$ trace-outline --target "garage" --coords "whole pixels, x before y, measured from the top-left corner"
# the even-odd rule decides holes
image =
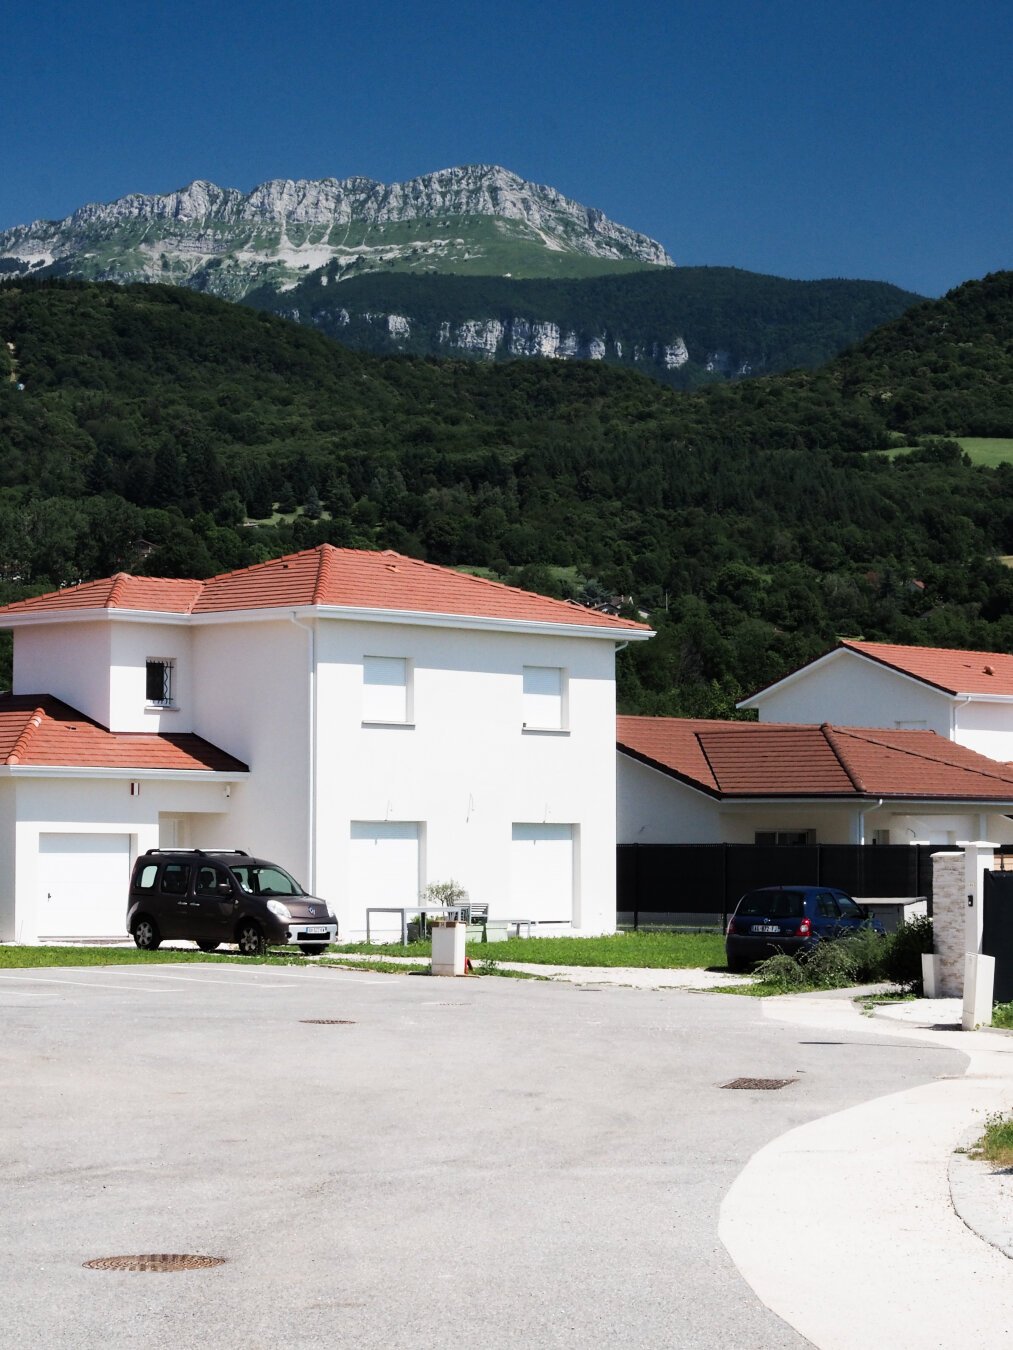
[[[131,838],[128,834],[44,833],[39,836],[39,884],[38,933],[41,938],[66,937],[80,938],[126,936],[124,928],[131,859]]]
[[[417,905],[420,886],[420,831],[418,822],[351,822],[350,897],[352,902],[351,927],[365,932],[366,908],[375,906],[404,907]],[[379,916],[371,923],[372,931],[382,938],[400,937],[400,918],[396,916]]]
[[[550,921],[570,923],[574,915],[573,826],[568,824],[517,824],[512,826],[510,878],[510,913],[544,922]]]

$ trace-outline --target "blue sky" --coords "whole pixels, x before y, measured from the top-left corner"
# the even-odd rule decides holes
[[[245,190],[270,177],[368,176],[387,182],[462,163],[495,162],[561,191],[661,240],[677,263],[731,265],[793,277],[846,276],[885,279],[929,295],[1013,263],[1011,193],[1013,7],[1000,0],[681,0],[612,4],[582,0],[433,3],[227,0],[38,2],[7,21],[0,53],[0,229],[134,191],[167,191],[198,177]]]

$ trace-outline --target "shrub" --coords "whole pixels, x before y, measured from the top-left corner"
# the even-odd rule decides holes
[[[419,896],[419,904],[452,908],[468,903],[469,898],[468,891],[461,885],[452,879],[445,882],[429,882]]]
[[[889,942],[871,928],[865,928],[847,937],[834,941],[820,942],[810,949],[800,953],[797,959],[786,954],[775,955],[760,963],[755,972],[762,983],[776,986],[787,992],[809,989],[828,989],[845,987],[852,984],[873,983],[883,978]]]
[[[762,984],[780,988],[785,993],[803,990],[811,987],[806,971],[800,961],[785,953],[779,953],[765,959],[756,966],[754,972]]]
[[[904,924],[887,939],[885,959],[883,971],[887,979],[920,995],[923,989],[922,978],[921,955],[933,951],[932,919],[925,915]]]
[[[984,1132],[976,1147],[975,1155],[1003,1167],[1009,1167],[1013,1162],[1013,1117],[1004,1116],[1000,1113],[994,1113],[986,1116]]]

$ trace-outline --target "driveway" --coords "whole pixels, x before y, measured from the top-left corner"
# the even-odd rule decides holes
[[[2,1107],[0,1114],[0,1346],[234,1348],[350,1345],[362,1350],[524,1347],[801,1347],[810,1343],[759,1301],[717,1237],[721,1202],[751,1157],[785,1132],[872,1099],[963,1073],[967,1058],[955,1047],[885,1035],[871,1019],[828,1032],[766,1017],[760,1000],[689,991],[594,987],[488,978],[455,981],[369,972],[218,965],[0,971]],[[227,1258],[216,1268],[174,1274],[83,1269],[87,1259],[141,1253],[197,1253]],[[823,1255],[790,1244],[784,1255],[786,1281],[849,1269],[847,1250]],[[721,1085],[737,1077],[794,1079],[782,1090],[725,1090]],[[755,1242],[766,1242],[759,1214]]]

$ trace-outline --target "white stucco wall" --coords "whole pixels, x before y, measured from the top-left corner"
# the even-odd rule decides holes
[[[700,792],[618,751],[616,756],[617,798],[617,842],[627,844],[704,843],[726,843],[720,803]]]
[[[574,825],[573,925],[588,933],[615,929],[615,740],[614,647],[610,641],[448,629],[404,624],[375,624],[324,620],[319,623],[318,670],[317,891],[336,906],[343,931],[353,937],[365,928],[364,906],[347,889],[350,824],[354,821],[420,822],[424,841],[422,882],[454,879],[466,887],[473,901],[489,903],[491,916],[526,917],[510,897],[511,832],[513,823]],[[413,726],[364,726],[362,720],[362,665],[364,655],[408,658],[412,671]],[[568,689],[568,730],[562,734],[522,731],[523,666],[563,666]]]
[[[158,813],[172,810],[199,820],[201,813],[220,813],[225,792],[221,782],[174,780],[140,780],[140,793],[131,796],[129,779],[18,777],[11,775],[0,784],[0,920],[0,940],[31,943],[37,940],[39,889],[39,834],[126,834],[131,838],[131,860],[145,849],[158,846]],[[4,909],[2,895],[11,886],[16,893],[16,904]],[[13,841],[16,857],[5,851],[5,841]],[[127,896],[124,892],[123,911],[125,916]]]
[[[240,785],[210,784],[208,799],[182,798],[163,782],[144,782],[139,797],[130,798],[128,780],[25,780],[17,794],[17,914],[7,916],[23,940],[34,940],[39,833],[101,831],[130,834],[135,852],[158,844],[158,816],[183,815],[182,837],[191,846],[240,847],[275,859],[335,907],[345,936],[357,937],[365,928],[364,902],[349,891],[351,822],[415,822],[420,826],[421,882],[456,879],[496,917],[532,917],[511,883],[511,858],[520,866],[513,825],[552,825],[572,828],[572,891],[564,912],[582,933],[614,930],[616,817],[614,644],[611,640],[328,619],[314,620],[316,638],[286,617],[248,622],[69,624],[20,629],[15,636],[18,677],[28,692],[53,692],[116,731],[194,731],[250,765],[250,778]],[[412,726],[362,725],[362,668],[365,655],[406,658],[411,664]],[[561,667],[565,672],[565,730],[523,730],[523,667]],[[177,712],[147,711],[143,697],[146,659],[175,659]]]
[[[250,779],[229,800],[228,837],[211,841],[219,846],[234,846],[272,859],[289,869],[305,887],[312,886],[309,852],[310,692],[309,633],[287,619],[196,626],[192,633],[193,672],[190,696],[193,710],[193,730],[250,766]],[[191,832],[192,847],[208,842]]]
[[[1013,761],[1013,703],[996,703],[973,701],[965,704],[958,702],[955,715],[956,727],[954,739],[959,743],[980,753],[1004,762]]]
[[[910,729],[931,730],[950,738],[950,700],[948,696],[843,648],[827,660],[797,674],[782,685],[756,697],[759,721],[810,724],[827,723],[844,726],[894,728],[900,725]]]
[[[111,624],[106,621],[34,625],[17,628],[14,635],[12,692],[16,694],[49,694],[64,701],[105,727],[110,726],[110,704]]]
[[[9,778],[0,780],[0,941],[13,941],[17,926],[15,854],[15,815],[14,786]]]
[[[193,731],[192,679],[193,671],[191,630],[183,623],[117,623],[111,624],[110,669],[109,674],[111,718],[110,730],[126,732],[180,733]],[[146,702],[146,661],[166,659],[174,661],[173,684],[173,707],[149,707]]]
[[[761,722],[828,723],[845,726],[923,729],[932,731],[984,755],[1005,762],[1013,762],[1013,703],[978,701],[964,702],[846,650],[837,651],[828,659],[796,674],[781,686],[757,696],[755,705]]]

